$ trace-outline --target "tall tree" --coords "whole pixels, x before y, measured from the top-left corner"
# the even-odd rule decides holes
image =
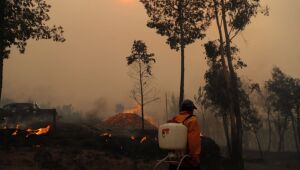
[[[226,69],[227,67],[224,62],[222,63],[227,87],[229,101],[230,101],[229,109],[231,126],[232,148],[232,156],[234,164],[234,169],[239,170],[244,169],[243,159],[242,154],[242,121],[239,101],[238,78],[234,68],[233,60],[234,58],[232,52],[232,42],[235,37],[242,31],[243,31],[250,22],[253,17],[255,17],[260,10],[265,12],[267,15],[267,11],[261,10],[260,0],[212,0],[211,10],[213,9],[217,23],[217,28],[219,32],[219,38],[221,45],[221,54],[226,56],[228,66],[228,71],[224,69]]]
[[[65,40],[63,36],[63,28],[60,26],[48,26],[46,22],[50,20],[49,12],[51,7],[45,0],[1,0],[0,3],[0,99],[1,101],[2,88],[4,59],[8,59],[12,46],[16,46],[22,54],[23,52],[24,54],[28,39],[33,39],[37,40],[41,39],[51,39],[58,42],[64,42]]]
[[[204,77],[206,81],[206,84],[204,88],[206,92],[207,97],[212,103],[214,105],[219,109],[219,116],[222,117],[225,135],[227,142],[228,151],[231,156],[232,154],[231,143],[232,137],[229,137],[230,133],[229,125],[231,129],[235,128],[235,124],[231,123],[233,118],[232,113],[230,106],[230,93],[228,90],[228,71],[225,64],[224,67],[224,56],[222,53],[222,44],[217,41],[209,41],[204,45],[206,53],[206,58],[209,68],[206,72]],[[243,63],[239,57],[235,55],[234,57],[235,61],[234,64],[234,68],[237,69],[245,67],[247,64]],[[236,47],[231,47],[232,54],[237,54],[238,50]]]
[[[293,96],[294,109],[296,116],[297,123],[298,141],[300,144],[300,79],[294,78],[293,81],[293,90],[294,98]]]
[[[263,153],[262,149],[258,135],[258,131],[261,129],[263,124],[262,119],[258,114],[258,110],[255,104],[254,103],[252,95],[256,94],[260,94],[261,92],[259,85],[256,83],[252,83],[249,81],[243,81],[243,83],[240,88],[239,91],[240,104],[242,120],[243,125],[243,129],[246,131],[252,132],[255,136],[257,144],[260,154],[261,158],[263,158]],[[243,136],[245,136],[244,133]]]
[[[268,90],[264,89],[264,90],[259,92],[260,102],[261,100],[260,106],[267,115],[268,134],[268,138],[267,151],[269,152],[271,151],[272,135],[272,125],[271,121],[272,121],[271,117],[273,116],[272,113],[274,109],[273,110],[272,101],[272,96],[269,92]]]
[[[148,53],[146,44],[143,41],[139,40],[135,40],[133,44],[132,49],[130,56],[126,57],[127,63],[131,68],[132,69],[130,73],[129,74],[133,79],[137,81],[132,91],[132,96],[137,103],[141,106],[142,126],[142,130],[144,130],[144,108],[145,104],[146,104],[153,101],[157,99],[155,96],[155,93],[153,93],[153,88],[151,88],[150,84],[152,77],[152,66],[155,62],[154,55],[153,53]]]
[[[194,100],[197,106],[197,111],[201,116],[202,114],[202,119],[201,123],[202,131],[201,133],[205,133],[206,136],[209,136],[209,125],[207,121],[206,123],[206,114],[210,108],[211,109],[212,109],[210,104],[212,103],[207,99],[205,89],[200,86],[198,90],[198,93],[194,95]]]
[[[158,34],[168,37],[166,43],[169,44],[171,49],[178,51],[180,50],[181,56],[181,73],[180,86],[179,107],[184,99],[184,89],[185,51],[185,47],[193,42],[198,39],[201,39],[205,37],[204,31],[206,30],[209,25],[210,17],[206,14],[207,0],[140,0],[143,4],[146,9],[147,13],[150,19],[146,25],[151,28],[156,29]]]
[[[277,129],[278,134],[279,138],[278,151],[282,151],[284,146],[284,141],[285,137],[284,136],[289,124],[289,121],[291,121],[294,134],[295,144],[297,148],[297,151],[299,151],[299,148],[297,140],[297,134],[295,126],[295,121],[293,113],[295,105],[294,99],[297,94],[295,94],[294,89],[294,79],[282,72],[278,67],[274,67],[272,71],[272,78],[266,82],[266,89],[271,93],[272,99],[272,103],[271,103],[274,109],[274,110],[277,114],[277,116],[275,120],[275,126]]]

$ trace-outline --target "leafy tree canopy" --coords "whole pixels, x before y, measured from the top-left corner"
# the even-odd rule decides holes
[[[63,42],[66,40],[63,36],[63,28],[60,26],[47,26],[47,21],[51,20],[48,14],[50,10],[51,6],[47,4],[45,0],[1,0],[0,3],[0,52],[2,58],[9,58],[10,50],[13,45],[17,47],[21,53],[25,53],[25,48],[27,44],[27,40],[32,38],[37,40],[42,39],[52,39],[55,41]]]
[[[156,29],[157,33],[163,36],[167,36],[167,44],[169,44],[172,49],[179,50],[181,45],[185,46],[192,43],[197,39],[202,38],[205,36],[204,32],[209,25],[210,17],[207,12],[208,1],[204,0],[140,0],[144,5],[146,9],[147,13],[150,18],[147,24],[148,27]]]

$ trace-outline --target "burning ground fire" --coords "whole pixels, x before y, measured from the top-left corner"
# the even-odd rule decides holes
[[[25,136],[28,137],[31,135],[40,135],[47,134],[49,131],[51,127],[49,124],[47,127],[43,128],[34,129],[28,128],[26,131],[28,134]],[[12,134],[12,136],[16,136],[20,130],[20,124],[18,124],[16,125],[16,129]]]
[[[124,111],[122,112],[125,113],[136,114],[141,112],[141,105],[137,104],[132,108]],[[156,122],[154,118],[148,114],[149,113],[144,112],[144,116],[145,120],[146,120],[152,124],[152,125],[156,126]]]
[[[110,133],[106,132],[99,135],[102,137],[109,138],[112,138],[112,134]],[[142,144],[146,142],[149,138],[149,136],[147,139],[147,136],[143,136],[140,140],[139,143]],[[131,136],[129,137],[131,141],[135,141],[138,139],[134,136]],[[157,139],[155,136],[154,141],[157,141]],[[106,140],[107,142],[107,139]]]
[[[109,118],[105,121],[105,123],[111,126],[111,127],[124,130],[124,128],[130,131],[134,131],[140,129],[142,124],[141,117],[139,114],[141,110],[141,106],[137,104],[132,109],[128,109]],[[133,143],[140,144],[148,143],[150,141],[158,142],[155,138],[145,134],[141,134],[137,136],[135,135],[125,135],[125,140],[126,138]],[[145,113],[145,117],[144,124],[145,130],[155,131],[157,130],[157,126],[155,124],[155,119],[147,114],[148,113]],[[107,131],[100,134],[100,135],[107,143],[111,140],[117,139],[119,136],[117,131],[116,130],[116,134],[112,134],[112,132],[111,131]]]
[[[126,110],[121,113],[115,114],[117,115],[112,116],[105,121],[108,125],[118,127],[124,128],[125,127],[128,129],[140,129],[142,125],[142,123],[140,114],[141,106],[139,105],[137,105],[131,109]],[[144,125],[145,129],[149,129],[154,130],[152,129],[157,129],[157,125],[154,123],[156,122],[154,118],[150,116],[148,115],[150,114],[145,113],[144,116]]]
[[[49,131],[51,126],[49,124],[48,126],[44,128],[40,128],[35,130],[31,129],[30,128],[26,130],[29,134],[26,136],[34,135],[32,134],[36,135],[40,135],[47,134]]]
[[[20,124],[18,123],[17,123],[15,132],[12,133],[12,136],[16,136],[20,128]]]

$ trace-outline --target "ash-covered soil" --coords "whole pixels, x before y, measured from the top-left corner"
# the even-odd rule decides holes
[[[151,131],[147,131],[142,134],[138,131],[114,128],[99,124],[95,125],[67,123],[59,123],[55,132],[53,129],[48,134],[41,136],[31,136],[27,138],[24,134],[13,136],[0,132],[0,170],[91,170],[148,170],[152,169],[159,159],[163,158],[167,154],[159,149],[155,132]],[[298,170],[300,166],[300,161],[299,156],[295,153],[265,153],[264,159],[260,159],[259,153],[247,151],[245,154],[245,162],[246,170]],[[168,170],[168,165],[162,165],[158,170]]]
[[[101,169],[106,170],[125,170],[152,169],[152,168],[156,162],[154,160],[134,159],[119,155],[111,154],[106,152],[95,150],[88,149],[70,148],[58,148],[42,147],[40,148],[24,148],[12,149],[6,152],[2,151],[0,153],[0,169],[7,170],[35,170],[39,169],[52,170],[97,170]],[[166,169],[166,166],[161,168]]]

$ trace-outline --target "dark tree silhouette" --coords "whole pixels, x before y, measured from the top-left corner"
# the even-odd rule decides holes
[[[236,74],[233,62],[234,59],[232,51],[232,42],[235,37],[242,31],[243,31],[250,22],[252,18],[256,16],[260,10],[266,14],[268,10],[263,10],[260,4],[260,0],[212,0],[210,6],[213,12],[216,19],[218,32],[219,32],[220,51],[221,56],[226,56],[228,67],[228,69],[224,58],[222,64],[226,86],[227,95],[230,101],[229,106],[229,113],[230,117],[232,144],[232,151],[231,155],[234,163],[234,170],[240,170],[244,169],[243,157],[242,148],[242,121],[239,101],[238,78],[237,74]]]
[[[274,123],[278,133],[279,138],[278,151],[283,151],[284,141],[284,136],[289,124],[289,121],[291,121],[294,134],[295,144],[298,152],[299,152],[299,148],[297,140],[297,134],[295,124],[294,111],[297,106],[295,106],[295,100],[297,95],[294,87],[294,83],[295,79],[283,73],[278,67],[274,67],[272,71],[272,77],[271,79],[267,81],[265,85],[267,90],[270,92],[272,100],[271,103],[274,109],[274,112],[277,113]]]
[[[210,17],[206,14],[207,0],[140,0],[146,8],[147,13],[150,18],[147,24],[148,27],[152,28],[157,30],[157,33],[163,36],[167,36],[167,42],[170,46],[170,48],[181,52],[181,73],[180,86],[179,107],[182,102],[184,97],[184,77],[185,63],[184,65],[185,57],[185,47],[190,44],[194,42],[195,40],[204,38],[205,35],[204,32],[209,25]]]
[[[148,53],[146,44],[140,40],[136,40],[133,44],[132,50],[130,56],[126,57],[127,63],[132,68],[132,72],[128,73],[133,79],[137,81],[132,91],[132,96],[135,101],[141,106],[142,126],[142,130],[144,130],[144,107],[145,105],[158,99],[158,98],[155,97],[154,89],[149,85],[151,85],[152,71],[152,66],[154,62],[155,64],[154,54],[152,53]]]
[[[222,118],[225,135],[229,154],[231,154],[231,139],[229,136],[229,125],[233,125],[230,122],[232,117],[229,116],[230,110],[230,104],[228,88],[226,78],[226,74],[224,74],[224,67],[223,63],[224,61],[224,57],[221,51],[221,44],[216,41],[210,41],[204,45],[206,53],[206,58],[209,68],[206,72],[204,77],[206,82],[204,89],[206,93],[205,94],[207,98],[216,108],[217,115]],[[234,65],[234,69],[245,67],[245,64],[236,56],[237,59]],[[234,46],[231,50],[233,54],[236,54],[237,50]]]
[[[300,79],[294,78],[293,81],[293,90],[292,90],[294,95],[293,96],[293,100],[294,108],[296,116],[297,122],[298,141],[300,144]]]
[[[64,42],[65,40],[63,36],[63,28],[60,26],[47,26],[47,22],[50,18],[48,14],[50,10],[51,6],[47,4],[45,0],[1,0],[0,3],[0,101],[1,99],[2,89],[3,73],[3,69],[4,59],[8,59],[12,46],[16,46],[22,54],[23,52],[24,54],[28,39],[33,39],[37,40],[42,39],[52,39],[53,41]]]
[[[272,135],[272,121],[271,117],[273,116],[272,113],[273,109],[274,111],[272,104],[272,97],[269,91],[265,89],[264,89],[260,91],[259,90],[258,95],[260,103],[259,102],[260,106],[267,115],[268,134],[268,138],[267,151],[269,152],[271,151]]]
[[[254,83],[243,81],[243,84],[240,85],[239,93],[240,103],[241,113],[242,117],[243,129],[246,131],[252,132],[255,136],[255,137],[260,154],[261,158],[263,158],[263,153],[262,149],[258,135],[258,131],[261,129],[263,124],[262,119],[258,114],[258,110],[256,106],[252,100],[250,99],[251,95],[251,94],[258,93],[258,95],[261,91],[259,85],[256,83]]]

